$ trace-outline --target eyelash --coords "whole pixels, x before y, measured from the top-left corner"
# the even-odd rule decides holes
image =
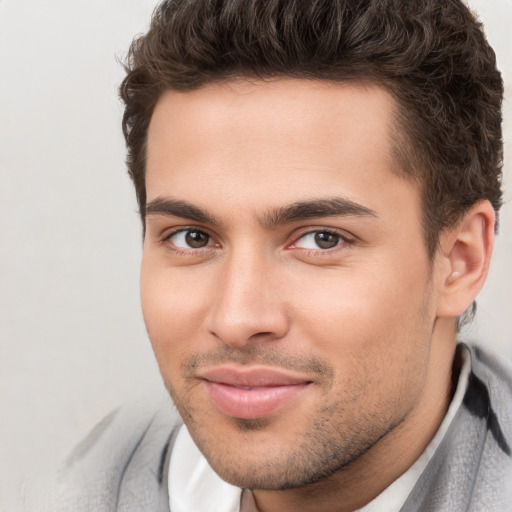
[[[193,227],[182,227],[174,230],[167,234],[162,238],[161,243],[165,245],[177,255],[188,256],[192,254],[197,254],[199,251],[203,254],[216,248],[210,245],[205,247],[184,249],[174,244],[169,240],[180,233],[193,232],[200,233],[206,235],[209,239],[213,238],[208,232],[202,229],[197,228]]]
[[[289,247],[297,244],[302,239],[309,235],[318,234],[328,234],[339,238],[339,243],[331,248],[323,249],[321,248],[313,249],[297,248],[311,255],[320,256],[339,250],[343,247],[346,247],[354,243],[354,240],[343,233],[331,228],[322,227],[322,228],[310,229],[299,234],[289,246]]]
[[[302,239],[309,235],[323,233],[338,237],[340,240],[338,244],[331,248],[323,249],[319,248],[315,249],[296,248],[306,254],[320,257],[327,254],[347,247],[354,244],[355,240],[342,233],[334,229],[323,227],[324,228],[309,229],[294,236],[293,241],[287,244],[287,248],[293,248]],[[161,243],[165,244],[169,243],[169,248],[176,254],[186,256],[193,254],[202,253],[214,250],[219,244],[204,246],[206,247],[184,249],[170,242],[171,238],[180,233],[193,232],[201,233],[205,235],[211,240],[214,238],[205,230],[193,227],[185,227],[176,229],[167,234],[162,238]]]

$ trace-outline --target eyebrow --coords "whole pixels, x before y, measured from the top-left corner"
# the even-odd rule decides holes
[[[345,216],[368,217],[377,217],[377,213],[369,208],[344,198],[337,197],[333,198],[326,198],[303,201],[293,203],[268,212],[263,216],[262,223],[265,227],[272,228],[280,225],[297,221],[325,217]]]
[[[197,222],[214,225],[222,225],[222,223],[214,216],[210,214],[203,209],[190,203],[185,201],[159,197],[146,204],[145,215],[164,215],[178,217]]]
[[[369,208],[344,198],[337,197],[331,198],[314,199],[296,202],[274,209],[267,211],[260,220],[261,224],[265,227],[271,229],[281,225],[302,220],[326,217],[345,216],[368,217],[377,217],[377,213]],[[164,215],[178,217],[197,222],[218,226],[224,225],[220,220],[205,210],[186,201],[159,197],[146,204],[146,215]]]

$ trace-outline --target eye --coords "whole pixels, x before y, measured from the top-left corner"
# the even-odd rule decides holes
[[[210,244],[211,239],[209,235],[202,231],[195,229],[184,229],[173,233],[166,237],[164,241],[170,241],[175,246],[181,249],[198,249],[206,247]]]
[[[347,241],[341,234],[325,231],[312,231],[301,236],[294,245],[296,247],[311,250],[316,250],[320,249],[324,250],[331,249]]]

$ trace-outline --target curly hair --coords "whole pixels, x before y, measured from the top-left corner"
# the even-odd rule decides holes
[[[369,81],[387,89],[398,104],[393,151],[399,165],[399,173],[417,182],[421,190],[424,234],[429,257],[435,253],[441,231],[454,225],[474,203],[484,199],[490,200],[497,214],[502,202],[501,181],[502,154],[501,111],[503,87],[494,52],[487,42],[481,25],[461,0],[167,0],[155,9],[148,32],[132,41],[125,64],[127,75],[119,88],[124,105],[123,130],[127,146],[127,165],[135,187],[143,224],[145,216],[145,159],[147,131],[155,105],[164,90],[188,91],[209,83],[233,80],[243,77],[262,79],[286,77],[335,81]]]

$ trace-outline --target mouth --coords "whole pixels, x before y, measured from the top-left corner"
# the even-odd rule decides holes
[[[287,405],[306,389],[312,382],[304,378],[291,375],[285,372],[271,368],[236,368],[227,366],[204,371],[200,377],[204,383],[208,396],[219,411],[231,417],[243,419],[254,419],[266,417],[276,412]]]

